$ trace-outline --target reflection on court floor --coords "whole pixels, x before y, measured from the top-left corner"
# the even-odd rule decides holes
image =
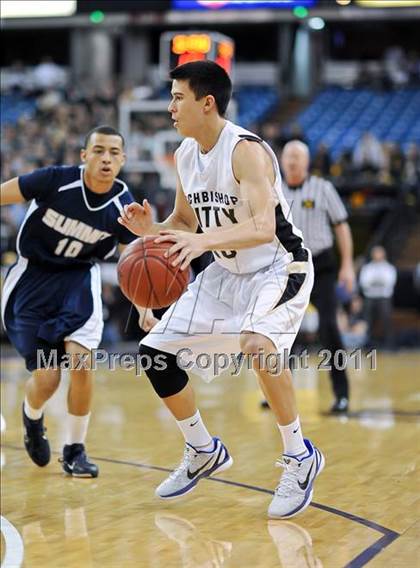
[[[222,436],[235,460],[234,466],[218,478],[202,481],[194,492],[182,500],[164,504],[154,497],[154,488],[180,460],[183,443],[171,417],[156,398],[147,381],[122,371],[98,371],[94,411],[87,446],[100,467],[99,479],[65,479],[57,461],[63,438],[62,414],[65,407],[65,383],[47,405],[46,424],[54,453],[51,463],[41,470],[32,464],[23,450],[20,410],[25,372],[19,361],[3,360],[2,411],[6,427],[2,434],[2,514],[6,520],[2,525],[2,566],[19,566],[19,541],[24,555],[24,567],[176,567],[339,568],[349,566],[415,566],[417,540],[415,526],[418,522],[416,504],[419,475],[412,442],[418,438],[419,397],[414,393],[413,374],[420,361],[418,354],[379,356],[377,372],[351,370],[352,408],[348,417],[335,418],[324,414],[330,405],[328,377],[309,368],[295,377],[304,431],[317,442],[327,456],[327,465],[317,484],[313,505],[298,517],[288,521],[267,521],[266,510],[279,475],[273,464],[281,452],[280,439],[270,412],[259,409],[260,395],[253,376],[231,377],[227,374],[210,385],[197,381],[198,401],[213,434]]]

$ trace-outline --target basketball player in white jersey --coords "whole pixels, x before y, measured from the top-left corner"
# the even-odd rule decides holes
[[[200,373],[198,354],[210,361],[215,354],[243,353],[250,361],[276,418],[283,442],[283,459],[277,463],[285,469],[268,510],[269,517],[280,518],[292,517],[307,507],[312,499],[314,480],[324,467],[324,457],[311,441],[304,439],[299,420],[291,374],[283,358],[292,346],[308,304],[313,282],[313,268],[309,251],[304,248],[301,233],[293,226],[288,206],[281,192],[281,180],[277,160],[268,145],[255,135],[226,120],[224,116],[231,95],[232,85],[227,73],[214,62],[200,61],[181,65],[172,71],[172,99],[168,108],[177,130],[186,137],[175,154],[178,179],[174,210],[164,223],[152,223],[151,209],[147,202],[126,205],[120,222],[137,235],[157,234],[157,241],[173,243],[168,253],[178,255],[173,264],[184,270],[193,259],[210,250],[216,260],[202,272],[178,301],[165,314],[162,319],[141,342],[140,354],[155,357],[163,354],[167,365],[152,366],[146,373],[157,393],[175,418],[186,442],[184,456],[179,466],[155,491],[162,500],[179,497],[193,490],[200,479],[227,469],[234,462],[221,440],[210,435],[196,406],[194,392],[185,369],[189,368]],[[278,363],[275,369],[269,368],[268,354],[275,354]],[[198,224],[203,232],[197,235]]]

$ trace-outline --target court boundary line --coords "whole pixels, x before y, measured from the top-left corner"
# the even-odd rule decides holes
[[[376,531],[382,535],[380,538],[363,550],[355,557],[341,568],[362,568],[371,560],[400,537],[402,533],[395,531],[368,519],[359,516],[348,512],[315,502],[311,502],[310,506],[341,517]],[[122,465],[126,465],[143,469],[160,471],[170,473],[174,469],[139,462],[110,458],[91,456],[93,460]],[[274,491],[266,488],[220,478],[212,477],[207,477],[206,480],[213,482],[221,483],[267,494],[273,495]],[[23,451],[24,447],[6,444],[2,444],[3,448]],[[54,451],[53,454],[61,455],[61,452]],[[7,568],[2,565],[1,568]]]
[[[20,568],[23,562],[24,556],[24,547],[23,540],[19,532],[16,528],[7,518],[0,514],[1,532],[3,535],[5,546],[5,552],[3,560],[1,564],[1,568]]]

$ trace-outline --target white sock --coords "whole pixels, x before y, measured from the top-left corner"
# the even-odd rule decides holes
[[[299,415],[297,418],[291,423],[287,425],[282,425],[278,424],[279,429],[282,437],[284,450],[283,449],[283,453],[292,456],[301,456],[309,452],[304,442],[304,441],[300,424]]]
[[[70,445],[73,444],[84,444],[86,438],[91,412],[83,416],[79,416],[68,413],[68,426],[66,444]]]
[[[213,440],[206,428],[202,420],[199,410],[197,410],[195,414],[189,418],[182,420],[176,422],[184,436],[186,442],[196,448],[207,450],[213,448]]]
[[[31,407],[28,400],[26,396],[25,395],[24,404],[24,412],[27,417],[33,420],[38,420],[42,417],[45,404],[40,409],[35,409]]]

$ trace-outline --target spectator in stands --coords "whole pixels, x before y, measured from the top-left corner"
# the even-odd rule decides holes
[[[386,75],[392,86],[397,87],[402,87],[407,85],[409,78],[407,61],[403,49],[399,46],[394,46],[386,49],[384,60],[384,66]]]
[[[350,180],[354,172],[354,167],[353,163],[352,154],[350,150],[345,150],[339,157],[337,161],[332,164],[330,168],[331,174],[333,177],[340,178],[345,178],[346,180]]]
[[[366,345],[367,339],[368,325],[364,315],[363,299],[358,295],[354,295],[352,298],[348,307],[348,311],[343,308],[340,309],[338,313],[338,324],[344,347],[347,349],[356,349],[364,347]]]
[[[363,293],[365,300],[365,312],[369,330],[369,340],[371,345],[383,347],[388,349],[392,347],[392,324],[391,320],[392,312],[392,300],[397,279],[397,270],[392,264],[388,262],[385,249],[381,246],[374,246],[371,252],[371,261],[362,267],[359,278],[360,287]],[[380,336],[376,331],[376,327],[382,327]]]
[[[2,71],[2,90],[6,93],[11,93],[15,94],[26,93],[28,86],[28,80],[24,65],[21,60],[16,60],[7,68],[7,72],[3,73]]]
[[[389,158],[389,171],[392,183],[396,184],[400,184],[403,169],[404,165],[404,155],[399,145],[397,144],[392,144],[391,146]]]
[[[63,96],[61,92],[57,89],[51,88],[42,92],[40,96],[37,99],[36,103],[38,109],[46,113],[53,110],[62,102]]]
[[[1,176],[3,180],[28,172],[34,169],[52,164],[61,164],[66,156],[73,162],[83,141],[83,135],[86,129],[95,127],[97,123],[105,122],[115,126],[117,122],[117,114],[114,100],[115,88],[106,85],[95,90],[81,83],[67,91],[64,96],[57,90],[42,91],[42,95],[38,99],[38,105],[36,115],[29,119],[25,117],[19,119],[15,125],[2,124],[2,143],[1,147],[2,169]]]
[[[328,177],[330,174],[331,162],[328,149],[324,143],[319,143],[316,153],[312,161],[312,165],[311,170],[314,175],[321,177]]]
[[[376,173],[384,168],[386,163],[383,149],[380,142],[369,132],[365,132],[355,146],[353,154],[353,162],[356,168],[364,172],[369,172]]]
[[[54,63],[50,56],[45,56],[38,65],[34,68],[32,76],[35,88],[41,91],[52,89],[57,89],[65,87],[66,81],[66,73],[62,67]]]
[[[391,142],[385,142],[382,146],[385,159],[383,168],[378,175],[378,181],[386,185],[395,186],[400,186],[405,158],[401,148],[398,144]]]

